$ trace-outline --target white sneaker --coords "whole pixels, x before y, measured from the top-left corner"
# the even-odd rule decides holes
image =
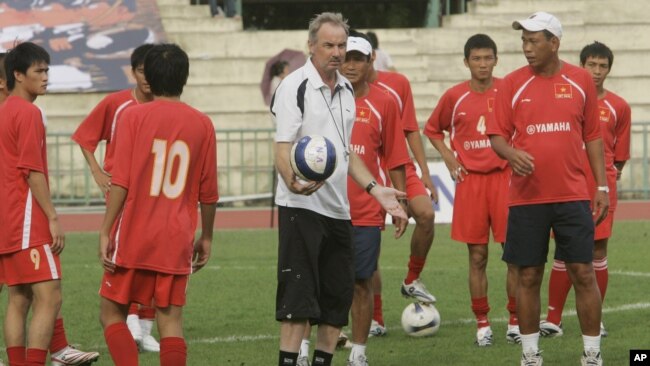
[[[373,319],[371,322],[371,324],[369,332],[369,337],[382,336],[386,334],[386,328]]]
[[[492,344],[492,338],[493,334],[491,329],[490,326],[485,326],[487,327],[482,327],[478,329],[476,336],[476,342],[477,346],[481,347],[485,347],[493,345]]]
[[[140,346],[140,350],[146,352],[160,352],[160,346],[157,340],[151,335],[153,324],[153,320],[149,319],[139,319],[139,325],[141,330],[141,334],[142,340]]]
[[[142,338],[142,344],[141,342],[142,350],[142,351],[147,352],[160,352],[160,345],[156,339],[152,336],[151,335],[147,335]]]
[[[296,366],[310,366],[310,362],[309,361],[308,356],[299,356],[297,360]]]
[[[84,352],[73,347],[69,345],[63,349],[51,355],[51,365],[54,366],[86,365],[89,365],[94,362],[97,361],[100,355],[96,352]]]
[[[515,344],[521,344],[521,337],[520,330],[518,325],[508,325],[508,328],[506,334],[506,340],[508,343]]]
[[[581,358],[581,366],[601,366],[603,365],[603,361],[600,352],[590,349],[589,351],[585,352],[583,352],[583,356]]]
[[[142,330],[140,324],[138,315],[132,314],[134,315],[128,315],[126,321],[127,326],[133,338],[136,342],[139,348],[141,347],[142,339]]]
[[[543,337],[547,337],[551,338],[555,337],[559,337],[563,335],[563,331],[561,325],[561,323],[557,325],[551,322],[545,321],[547,320],[542,320],[539,325],[540,331],[540,335]]]
[[[604,326],[604,325],[601,321],[600,326],[600,333],[601,337],[607,337],[608,335],[608,333]]]
[[[347,365],[348,366],[368,366],[367,357],[364,355],[358,355],[352,360],[348,360]]]
[[[410,297],[424,303],[436,303],[436,297],[430,293],[420,279],[416,279],[410,284],[402,283],[401,292],[404,297]]]
[[[541,349],[540,351],[534,352],[527,352],[522,354],[521,359],[520,365],[523,366],[542,366],[543,364],[543,359],[541,355]]]

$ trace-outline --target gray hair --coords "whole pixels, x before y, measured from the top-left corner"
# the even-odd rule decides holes
[[[340,26],[345,30],[346,34],[349,34],[349,26],[347,23],[348,20],[343,18],[341,13],[324,12],[317,15],[310,21],[309,26],[309,41],[312,43],[316,42],[317,38],[317,33],[322,25],[326,23],[330,23],[336,26]]]

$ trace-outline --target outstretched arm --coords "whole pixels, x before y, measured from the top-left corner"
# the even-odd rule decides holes
[[[407,216],[405,211],[401,207],[398,200],[406,198],[406,194],[389,187],[378,185],[362,160],[355,152],[350,152],[348,173],[358,185],[368,189],[373,181],[376,186],[370,188],[368,193],[373,196],[388,213],[394,217],[407,220]],[[396,228],[400,234],[405,228],[406,222],[401,222]]]

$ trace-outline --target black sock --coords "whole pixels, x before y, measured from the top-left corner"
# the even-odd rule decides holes
[[[298,354],[299,353],[295,353],[283,351],[279,350],[279,361],[278,365],[281,366],[295,366],[297,362]]]
[[[312,366],[330,366],[332,361],[333,355],[334,354],[329,353],[319,350],[315,350],[314,353],[313,357]]]

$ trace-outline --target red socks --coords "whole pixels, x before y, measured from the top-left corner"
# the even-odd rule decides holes
[[[381,326],[384,326],[383,312],[382,307],[382,299],[381,294],[374,294],[373,319],[373,320],[377,321]]]
[[[68,342],[66,336],[62,318],[57,318],[55,321],[53,332],[49,349],[50,353],[53,354],[61,350],[67,346]]]
[[[147,320],[151,320],[155,319],[155,308],[146,306],[140,306],[139,310],[138,311],[138,316],[140,319]]]
[[[104,333],[105,339],[110,353],[114,363],[117,366],[138,366],[138,348],[125,322],[118,322],[120,323],[115,323],[105,328]]]
[[[31,348],[27,348],[25,354],[25,361],[24,366],[44,366],[46,362],[46,359],[48,352],[47,350],[37,349]]]
[[[187,358],[187,347],[184,339],[179,337],[168,337],[160,339],[160,366],[185,366]]]
[[[25,364],[26,348],[21,346],[22,347],[13,347],[5,348],[8,356],[8,362],[10,366],[24,366]]]
[[[488,297],[483,297],[481,298],[475,298],[471,299],[472,306],[471,306],[477,320],[477,327],[479,328],[486,327],[490,325],[487,314],[489,313],[490,309],[488,302]]]
[[[601,300],[604,300],[607,289],[608,283],[608,268],[607,257],[600,259],[594,259],[593,264],[595,272],[597,282],[601,295]]]
[[[129,307],[128,314],[129,315],[138,315],[139,305],[140,304],[135,303],[131,303]]]
[[[508,325],[518,325],[517,311],[516,306],[516,297],[508,296],[507,311],[508,309],[509,314],[509,318]]]
[[[557,325],[559,325],[561,321],[563,308],[567,299],[568,293],[572,286],[571,281],[566,270],[565,264],[563,261],[555,260],[554,262],[549,281],[548,312],[546,320]]]
[[[414,256],[410,256],[408,267],[408,271],[407,276],[404,282],[406,284],[411,284],[415,280],[419,278],[422,271],[426,262],[426,258]]]

